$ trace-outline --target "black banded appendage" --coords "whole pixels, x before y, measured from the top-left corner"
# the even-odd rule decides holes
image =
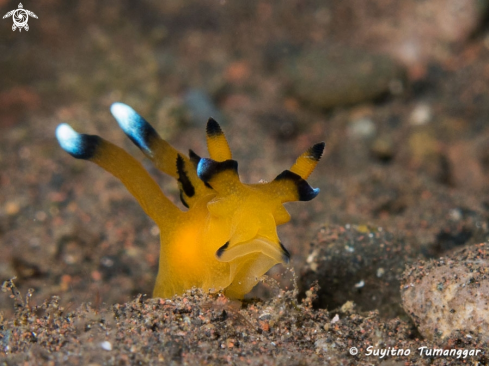
[[[206,132],[209,137],[213,137],[218,136],[223,134],[223,132],[219,124],[212,118],[212,117],[208,120],[206,128]]]
[[[151,155],[151,148],[150,148],[152,140],[157,139],[159,136],[155,129],[142,117],[133,109],[125,104],[121,103],[114,103],[111,107],[111,112],[121,128],[131,141],[144,152]]]
[[[76,150],[71,151],[67,151],[69,154],[78,159],[90,160],[96,153],[97,150],[102,142],[102,139],[96,135],[80,134],[80,143]]]
[[[185,162],[181,155],[179,155],[178,154],[176,163],[177,167],[178,180],[181,184],[182,189],[186,196],[189,197],[193,197],[195,194],[195,189],[187,175],[185,171]],[[186,205],[186,202],[182,201],[183,204]]]
[[[323,142],[313,145],[308,151],[308,153],[314,160],[319,161],[322,156],[325,147],[325,143]]]
[[[238,165],[237,161],[233,160],[227,160],[222,162],[218,162],[214,160],[206,158],[202,158],[199,162],[197,168],[197,174],[201,180],[205,183],[209,182],[212,178],[214,176],[224,171],[229,170],[233,171],[238,175]]]
[[[283,253],[283,260],[285,264],[289,264],[291,256],[289,252],[284,246],[282,243],[283,242],[279,242],[281,248]]]
[[[227,242],[217,250],[216,255],[219,259],[221,257],[224,252],[228,247],[230,243],[229,241]]]
[[[285,170],[275,178],[275,181],[288,180],[292,181],[296,185],[297,189],[298,197],[300,201],[309,201],[316,197],[319,193],[319,188],[313,188],[308,184],[306,180],[302,179],[298,174],[294,173],[289,170]]]
[[[127,134],[130,140],[139,148],[145,152],[151,154],[151,148],[150,148],[152,140],[157,138],[158,136],[157,132],[153,128],[149,123],[146,124],[139,127],[141,127],[136,133],[132,134]]]
[[[56,130],[56,136],[61,147],[72,156],[78,159],[90,160],[96,153],[103,140],[99,136],[95,135],[79,134],[67,124],[63,123],[58,126]]]

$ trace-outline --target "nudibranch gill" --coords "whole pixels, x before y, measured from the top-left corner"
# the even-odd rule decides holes
[[[160,137],[151,125],[130,107],[122,103],[114,103],[111,107],[111,112],[124,132],[161,171],[177,179],[182,203],[189,209],[184,212],[168,199],[139,161],[122,149],[98,136],[77,133],[67,124],[60,124],[56,130],[56,136],[62,148],[75,158],[89,160],[111,173],[122,182],[160,229],[161,245],[158,273],[153,296],[168,298],[195,287],[210,291],[223,291],[228,297],[241,298],[250,291],[270,268],[279,263],[288,263],[290,256],[278,237],[276,227],[289,221],[291,217],[282,203],[293,201],[309,201],[318,195],[319,189],[312,188],[306,181],[316,166],[324,150],[324,143],[318,143],[301,155],[290,169],[282,172],[273,181],[255,184],[242,183],[238,175],[238,163],[234,160],[226,139],[218,123],[210,118],[206,128],[207,145],[210,158],[201,158],[190,149],[188,156],[178,151]]]

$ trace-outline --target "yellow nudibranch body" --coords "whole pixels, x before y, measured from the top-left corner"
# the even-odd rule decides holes
[[[311,188],[305,180],[313,171],[323,152],[324,142],[314,145],[298,158],[290,170],[286,170],[269,183],[245,184],[240,181],[237,166],[221,128],[211,117],[207,124],[207,142],[210,158],[201,158],[190,149],[188,156],[177,151],[159,136],[152,126],[130,107],[121,103],[113,103],[111,112],[125,133],[159,169],[178,180],[181,201],[189,209],[183,212],[167,198],[139,161],[120,148],[98,136],[79,134],[66,124],[60,124],[55,133],[62,148],[76,158],[92,161],[117,177],[138,201],[144,210],[160,228],[161,248],[158,273],[153,296],[168,298],[195,287],[214,292],[223,290],[226,295],[233,298],[241,298],[250,291],[270,268],[279,263],[288,263],[290,255],[278,238],[276,227],[289,221],[291,217],[283,206],[285,202],[301,200],[308,201],[316,196],[320,190]]]

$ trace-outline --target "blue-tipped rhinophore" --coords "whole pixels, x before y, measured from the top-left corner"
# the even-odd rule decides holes
[[[94,154],[101,141],[100,137],[93,135],[87,135],[78,133],[66,123],[61,123],[56,130],[56,136],[60,145],[64,150],[75,158],[88,160],[93,157]]]
[[[238,165],[237,161],[233,160],[227,160],[222,162],[218,162],[214,160],[207,158],[201,158],[197,166],[197,174],[200,179],[205,183],[212,179],[213,176],[217,174],[226,170],[231,170],[237,174],[238,174]]]
[[[110,109],[112,114],[125,134],[145,153],[152,156],[150,145],[152,137],[157,139],[158,135],[154,128],[131,107],[123,103],[118,102],[113,104]]]

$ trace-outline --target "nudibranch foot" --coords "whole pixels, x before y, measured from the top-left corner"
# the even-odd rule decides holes
[[[206,291],[223,291],[228,297],[241,298],[250,291],[270,268],[279,263],[289,264],[290,254],[279,239],[276,227],[289,221],[290,215],[282,204],[292,201],[309,201],[318,195],[320,189],[311,187],[306,180],[315,168],[324,150],[324,143],[315,144],[300,156],[289,170],[284,171],[269,183],[247,184],[241,182],[238,172],[238,162],[232,159],[232,153],[222,129],[214,119],[209,118],[206,129],[206,135],[209,158],[202,158],[190,149],[188,156],[178,151],[160,137],[154,128],[132,108],[122,103],[113,103],[111,112],[127,136],[160,170],[175,178],[179,185],[181,202],[189,209],[183,211],[173,204],[162,192],[158,185],[138,161],[122,149],[98,136],[79,134],[66,124],[59,125],[56,131],[57,138],[62,148],[76,158],[90,160],[120,179],[160,229],[161,248],[158,274],[153,295],[157,297],[169,297],[180,294],[193,287],[201,288]]]

